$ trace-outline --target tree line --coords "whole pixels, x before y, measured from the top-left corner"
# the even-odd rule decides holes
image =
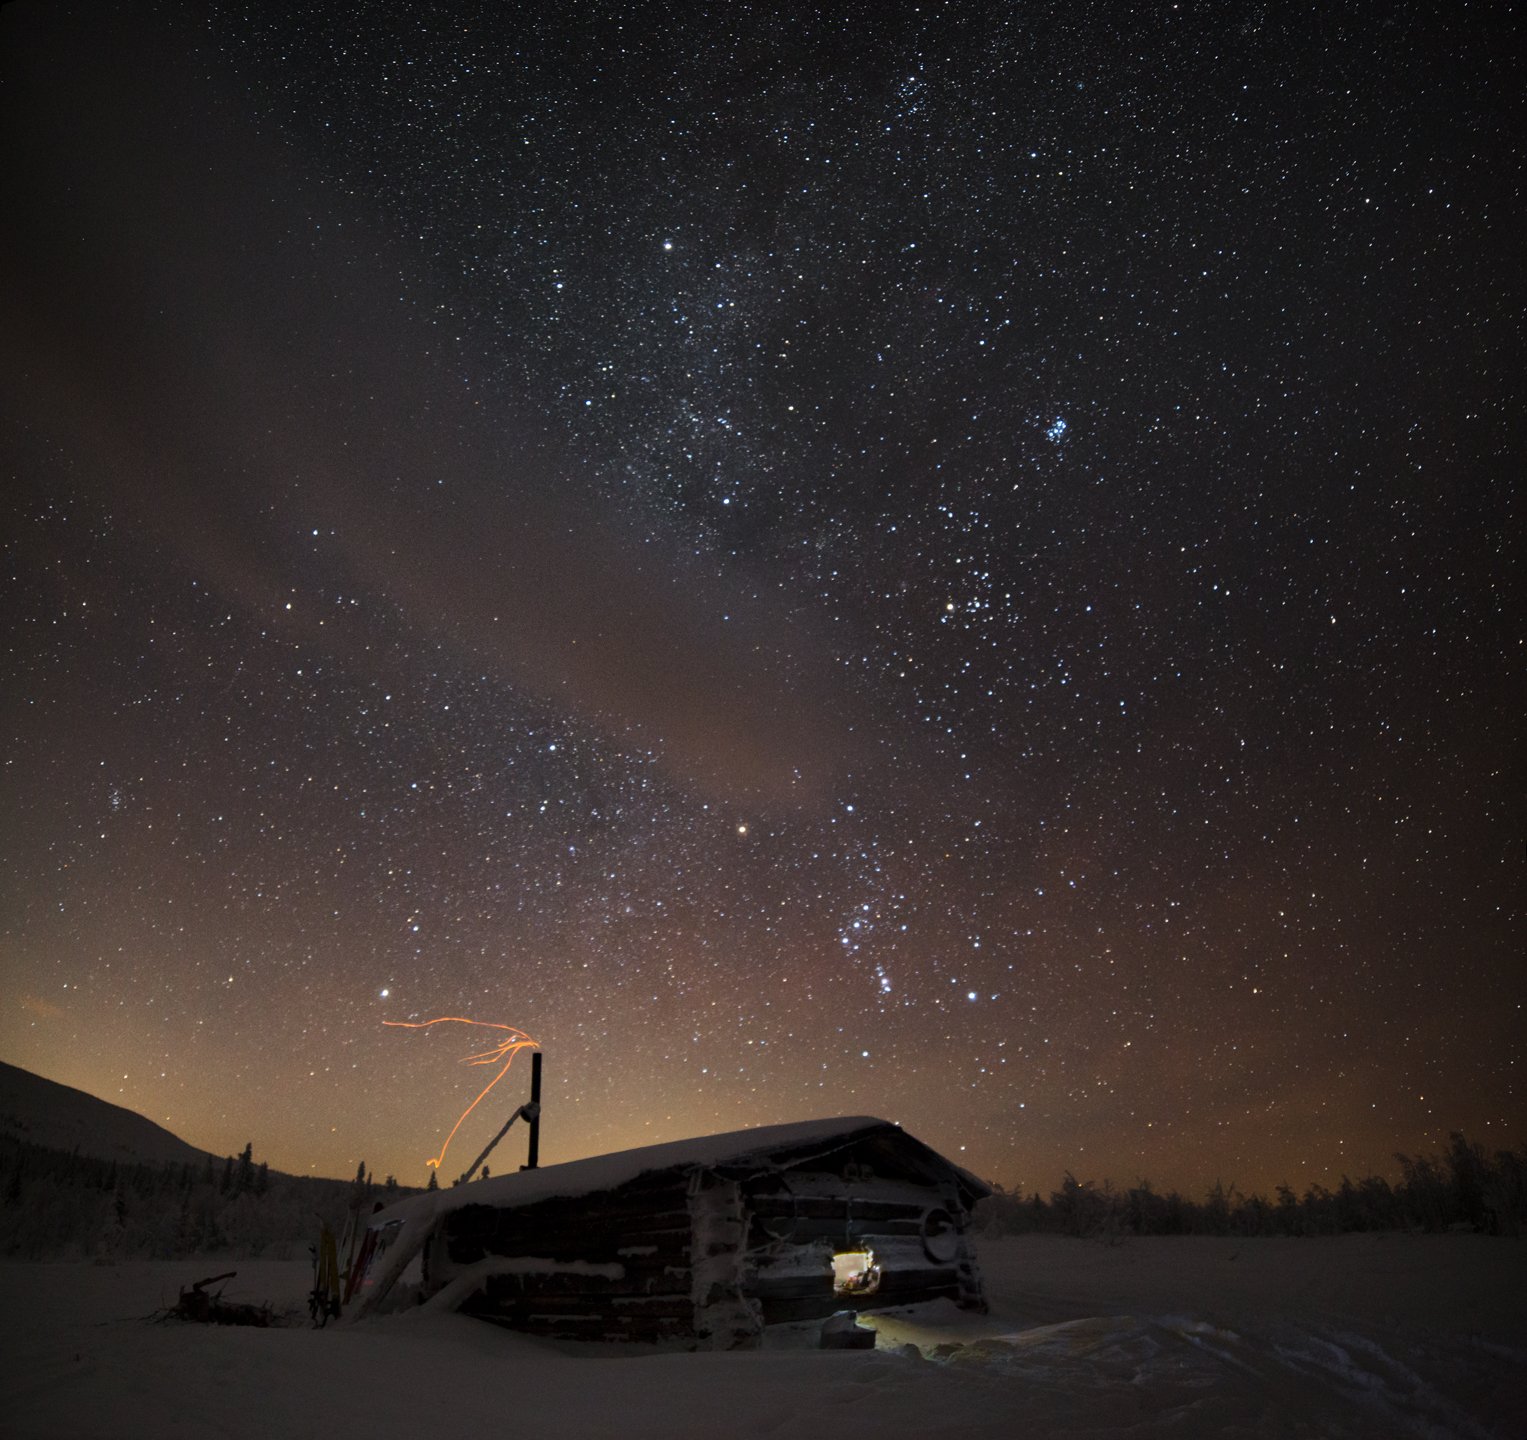
[[[121,1162],[50,1149],[7,1135],[0,1138],[0,1257],[27,1259],[174,1259],[193,1255],[283,1259],[304,1259],[323,1222],[340,1234],[348,1215],[419,1192],[398,1185],[391,1175],[378,1183],[362,1161],[352,1181],[286,1175],[254,1160],[252,1143],[237,1156],[171,1165]],[[1269,1198],[1217,1182],[1202,1201],[1155,1189],[1144,1179],[1128,1189],[1076,1179],[1070,1172],[1049,1198],[1000,1187],[977,1206],[976,1230],[989,1235],[1044,1233],[1108,1239],[1134,1235],[1312,1236],[1387,1230],[1430,1232],[1461,1230],[1515,1236],[1527,1233],[1527,1144],[1489,1154],[1456,1131],[1442,1154],[1395,1157],[1401,1179],[1343,1177],[1334,1191],[1316,1183],[1299,1195],[1284,1184]]]
[[[1201,1202],[1175,1192],[1159,1193],[1145,1179],[1128,1189],[1076,1179],[1069,1171],[1049,1199],[1000,1187],[975,1210],[976,1229],[994,1235],[1046,1233],[1106,1239],[1131,1235],[1309,1236],[1368,1231],[1402,1230],[1433,1233],[1455,1230],[1514,1236],[1527,1232],[1527,1144],[1490,1154],[1459,1132],[1451,1132],[1447,1149],[1439,1155],[1395,1155],[1400,1177],[1397,1184],[1377,1175],[1355,1181],[1344,1175],[1335,1191],[1314,1183],[1299,1196],[1287,1185],[1279,1185],[1271,1198],[1217,1182]]]
[[[25,1259],[95,1258],[172,1259],[193,1255],[283,1259],[305,1258],[323,1223],[341,1233],[348,1213],[413,1194],[389,1176],[378,1184],[362,1162],[353,1181],[285,1175],[254,1159],[252,1142],[236,1157],[159,1165],[109,1160],[49,1148],[8,1136],[0,1138],[0,1256]]]

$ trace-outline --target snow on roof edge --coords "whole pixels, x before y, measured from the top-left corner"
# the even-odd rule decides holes
[[[744,1164],[775,1151],[840,1140],[846,1143],[876,1131],[894,1131],[940,1160],[964,1186],[979,1196],[989,1193],[989,1186],[892,1122],[870,1116],[850,1116],[773,1125],[655,1144],[493,1177],[410,1198],[372,1216],[372,1227],[405,1219],[416,1209],[430,1202],[436,1215],[472,1204],[492,1204],[519,1207],[550,1198],[577,1196],[616,1188],[646,1173],[680,1165],[723,1166]]]

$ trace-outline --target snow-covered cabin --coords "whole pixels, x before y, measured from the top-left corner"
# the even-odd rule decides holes
[[[416,1256],[421,1262],[418,1296],[530,1332],[561,1337],[679,1342],[709,1349],[757,1344],[765,1324],[818,1318],[844,1308],[865,1309],[947,1298],[966,1308],[985,1309],[980,1277],[966,1232],[970,1206],[990,1188],[897,1126],[871,1117],[854,1117],[766,1127],[653,1146],[498,1177],[412,1198],[372,1217],[375,1245],[359,1296],[363,1309],[375,1306]]]

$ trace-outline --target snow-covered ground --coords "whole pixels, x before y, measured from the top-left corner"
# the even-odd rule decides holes
[[[761,1353],[661,1354],[540,1343],[455,1314],[412,1312],[331,1328],[235,1329],[145,1322],[146,1315],[175,1301],[179,1286],[230,1264],[0,1265],[0,1435],[52,1440],[74,1437],[411,1437],[447,1434],[644,1437],[729,1436],[1003,1436],[1512,1437],[1527,1437],[1527,1243],[1496,1238],[1392,1236],[1305,1240],[1138,1239],[1115,1246],[1037,1237],[984,1243],[981,1253],[993,1314],[976,1318],[936,1307],[878,1318],[875,1351],[821,1352],[805,1329],[775,1331]],[[224,1297],[300,1308],[309,1281],[306,1265],[245,1261]]]

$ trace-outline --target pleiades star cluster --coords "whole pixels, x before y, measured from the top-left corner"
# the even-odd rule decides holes
[[[452,1015],[521,1027],[545,1049],[544,1161],[812,1115],[879,1114],[1000,1184],[1049,1190],[1063,1175],[1180,1187],[1334,1184],[1465,1133],[1491,1149],[1524,1139],[1520,537],[1524,276],[1519,19],[1511,6],[501,4],[35,5],[4,11],[3,623],[0,1050],[8,1060],[142,1111],[198,1145],[299,1171],[415,1182],[486,1073],[463,1063],[490,1032],[383,1025]],[[523,1055],[441,1166],[455,1174],[526,1092]]]

